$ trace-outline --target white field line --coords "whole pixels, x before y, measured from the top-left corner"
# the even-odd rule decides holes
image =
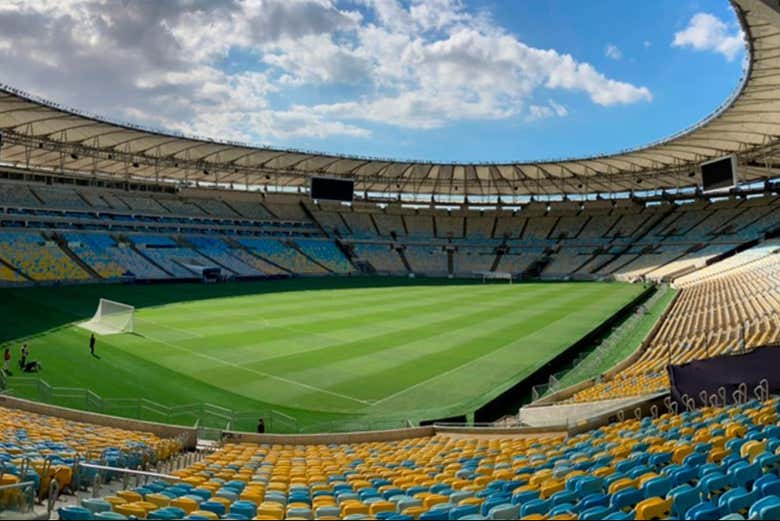
[[[439,378],[446,376],[461,369],[476,363],[495,354],[499,351],[509,346],[517,340],[506,343],[498,349],[464,363],[451,369],[433,376],[425,380],[419,382],[374,402],[374,405],[379,405],[398,396],[402,395],[416,388],[424,385]]]
[[[373,405],[375,402],[363,400],[310,385],[249,368],[244,366],[207,355],[198,352],[176,344],[151,337],[145,337],[154,341],[189,353],[198,357],[231,367],[260,376],[277,380],[292,385],[307,389],[313,391],[338,397],[366,405]]]

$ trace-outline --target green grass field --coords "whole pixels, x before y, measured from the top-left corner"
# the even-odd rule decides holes
[[[235,427],[251,429],[257,416],[272,409],[296,420],[300,429],[336,429],[373,421],[369,426],[450,416],[470,412],[526,377],[599,325],[642,292],[640,285],[596,283],[555,283],[489,284],[461,281],[361,278],[327,278],[233,283],[217,285],[85,286],[0,290],[0,341],[10,345],[16,361],[21,338],[29,337],[33,358],[42,362],[43,371],[37,376],[56,386],[88,389],[105,399],[144,398],[166,406],[206,402],[244,413]],[[73,324],[91,317],[101,296],[136,306],[136,333],[98,337],[98,359],[90,356],[87,344],[89,333]],[[39,398],[40,391],[27,381],[11,378],[8,384],[17,395]],[[65,390],[51,401],[80,408],[83,395]],[[108,412],[145,417],[140,409]]]

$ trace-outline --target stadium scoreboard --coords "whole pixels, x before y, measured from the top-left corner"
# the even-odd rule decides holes
[[[311,198],[317,200],[327,200],[347,202],[352,202],[354,195],[354,180],[326,177],[314,177],[311,179],[310,190]]]
[[[700,168],[701,172],[702,189],[705,193],[710,192],[727,190],[737,186],[737,164],[735,155],[731,155],[703,163]]]

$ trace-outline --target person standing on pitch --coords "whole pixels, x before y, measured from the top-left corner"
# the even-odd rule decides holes
[[[90,338],[89,342],[90,350],[92,356],[95,356],[95,346],[96,340],[93,332]]]
[[[10,349],[6,347],[4,351],[4,373],[9,376],[10,372],[9,366],[11,358],[11,354]]]
[[[22,346],[21,350],[20,361],[20,368],[23,370],[26,365],[26,362],[29,355],[28,345],[25,342]]]

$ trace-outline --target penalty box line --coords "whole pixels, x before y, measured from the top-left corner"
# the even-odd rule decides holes
[[[185,347],[166,341],[143,335],[139,335],[151,340],[191,354],[204,359],[241,370],[252,373],[256,375],[269,378],[312,391],[333,396],[370,406],[376,402],[363,400],[347,395],[331,391],[307,384],[282,377],[261,371],[256,370],[231,362],[195,351]]]

